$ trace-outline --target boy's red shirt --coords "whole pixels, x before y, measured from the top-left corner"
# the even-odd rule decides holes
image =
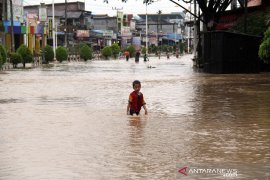
[[[133,112],[138,112],[142,109],[140,108],[145,104],[146,104],[144,100],[143,94],[141,92],[139,96],[138,93],[135,91],[134,90],[131,94],[130,92],[129,100],[130,106],[131,104],[130,110],[135,111]]]

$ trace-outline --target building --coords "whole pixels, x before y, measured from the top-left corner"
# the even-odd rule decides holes
[[[184,29],[185,29],[184,24],[185,14],[183,13],[176,13],[166,14],[159,13],[155,14],[147,14],[148,26],[148,34],[149,44],[161,45],[164,44],[172,45],[177,43],[178,42],[183,39]],[[146,14],[139,14],[137,18],[136,19],[136,33],[141,35],[145,37],[146,29]],[[143,42],[144,43],[145,43],[145,39],[144,37]]]
[[[6,0],[2,0],[0,3],[0,15],[1,13],[0,22],[0,43],[5,45],[8,51],[10,52],[12,48],[13,41],[14,43],[14,48],[17,49],[20,45],[24,43],[24,39],[26,32],[26,28],[24,23],[23,22],[24,17],[23,8],[23,0],[12,0],[13,20],[13,26],[14,38],[12,41],[11,32],[11,13],[10,1]]]
[[[85,11],[85,2],[68,2],[67,4],[63,3],[54,3],[54,10],[55,8],[54,14],[56,37],[57,45],[68,46],[68,47],[72,46],[76,43],[84,41],[88,43],[90,36],[89,30],[93,28],[92,15],[91,11]],[[49,26],[48,33],[48,44],[53,45],[52,39],[53,41],[52,32],[53,28],[51,24],[52,22],[52,18],[53,14],[52,9],[52,4],[46,4],[48,20],[45,24]],[[31,6],[24,6],[24,10],[27,17],[31,13],[31,15],[39,15],[39,5],[33,5]]]

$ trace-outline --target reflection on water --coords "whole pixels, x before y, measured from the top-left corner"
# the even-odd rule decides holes
[[[60,64],[50,67],[27,70],[12,71],[0,75],[0,178],[5,180],[22,179],[32,180],[41,179],[174,179],[183,178],[177,171],[184,166],[191,166],[198,165],[205,168],[215,165],[221,168],[233,168],[238,169],[238,178],[251,179],[265,179],[269,172],[270,154],[270,73],[255,74],[217,75],[193,72],[191,56],[185,56],[178,59],[159,59],[152,58],[150,64],[129,62],[123,60]],[[131,116],[126,116],[126,108],[128,96],[132,89],[131,83],[135,79],[141,80],[142,88],[149,111],[149,115]],[[223,178],[219,176],[200,175],[194,176],[188,176],[188,179],[204,178],[208,179]],[[148,64],[157,68],[147,68]]]

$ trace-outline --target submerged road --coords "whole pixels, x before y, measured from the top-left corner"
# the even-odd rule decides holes
[[[216,168],[231,169],[238,174],[230,174],[237,179],[270,179],[270,73],[252,74],[230,74],[222,75],[199,73],[192,68],[192,55],[186,55],[177,59],[172,57],[168,60],[164,58],[151,58],[149,63],[140,62],[136,64],[132,58],[127,62],[123,60],[80,62],[61,64],[56,64],[51,67],[26,70],[13,70],[0,74],[0,180],[50,180],[63,179],[67,180],[114,179],[222,179],[225,174],[211,173],[196,173],[192,171],[186,171],[187,176],[177,171],[187,166],[189,170],[195,167],[205,169]],[[148,116],[143,114],[143,109],[140,116],[126,116],[126,107],[129,94],[132,90],[132,82],[135,78],[142,82],[142,89],[149,112]]]

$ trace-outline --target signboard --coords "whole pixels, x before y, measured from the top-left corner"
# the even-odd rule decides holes
[[[134,22],[136,21],[130,21],[130,30],[135,30],[136,23]]]
[[[121,31],[121,36],[124,37],[130,37],[131,39],[132,33],[130,31],[130,27],[126,27],[124,26]]]
[[[90,37],[90,35],[89,30],[77,30],[76,33],[76,37],[81,38]]]
[[[256,6],[260,6],[262,2],[261,1],[263,0],[248,0],[248,2],[247,6],[249,7]]]
[[[104,31],[103,32],[103,37],[112,37],[113,35],[113,31],[111,30],[106,30]]]
[[[37,25],[37,21],[38,17],[37,14],[34,14],[31,13],[27,14],[27,22],[29,26],[36,26]]]
[[[46,22],[47,20],[47,9],[44,3],[41,3],[40,7],[39,8],[39,21],[41,21]]]
[[[54,37],[53,36],[53,32],[52,19],[49,19],[48,26],[49,33],[48,36],[50,38]]]
[[[227,15],[221,16],[221,17],[218,23],[215,28],[217,30],[221,30],[230,28],[235,25],[237,20],[240,17],[238,16],[237,16],[233,14],[231,15]]]
[[[134,46],[136,50],[140,50],[141,48],[141,38],[139,37],[133,37],[132,41],[132,45]]]
[[[12,0],[13,14],[13,19],[14,21],[18,21],[23,22],[23,0]],[[7,1],[8,17],[9,20],[11,16],[9,9],[10,9],[10,5],[9,1]]]

